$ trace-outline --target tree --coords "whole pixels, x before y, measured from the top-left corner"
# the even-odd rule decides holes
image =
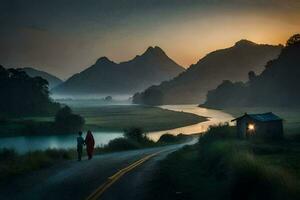
[[[107,96],[103,99],[106,101],[110,101],[109,102],[113,100],[112,96]]]
[[[254,71],[251,71],[248,73],[248,77],[249,81],[253,81],[256,77],[256,75]]]
[[[55,127],[59,130],[57,131],[68,132],[72,132],[81,130],[85,122],[84,118],[79,115],[75,114],[73,114],[71,108],[67,106],[65,106],[58,111],[55,117]]]
[[[286,46],[291,46],[296,44],[300,44],[300,34],[296,34],[294,35],[288,39],[287,44],[286,42]]]
[[[45,79],[39,77],[35,77],[33,78],[27,75],[24,71],[17,69],[6,69],[2,66],[0,66],[0,113],[5,116],[14,116],[39,115],[52,114],[56,112],[60,107],[58,103],[53,103],[49,96],[48,83]]]
[[[151,105],[159,105],[163,103],[163,95],[161,91],[162,90],[157,89],[156,86],[153,86],[149,88],[142,94],[142,101],[144,104]]]

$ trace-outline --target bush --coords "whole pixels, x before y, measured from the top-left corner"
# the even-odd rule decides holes
[[[161,136],[160,137],[158,141],[160,143],[173,143],[177,142],[177,139],[175,135],[170,134],[166,133],[168,134],[164,134]]]
[[[17,156],[17,154],[15,150],[11,149],[3,148],[5,149],[1,149],[0,152],[0,162],[5,162],[11,160],[15,160],[15,159]]]
[[[118,138],[111,140],[106,147],[108,149],[106,150],[115,151],[128,150],[137,149],[141,147],[139,144],[133,141],[126,138]]]
[[[142,129],[138,128],[129,128],[131,129],[124,130],[124,137],[127,138],[127,139],[140,144],[143,146],[147,146],[154,145],[155,143],[147,137],[145,133],[144,133]]]
[[[176,143],[183,142],[188,140],[189,136],[183,134],[179,134],[175,136],[175,135],[170,134],[166,133],[167,134],[164,134],[159,138],[158,143]]]
[[[212,141],[228,139],[232,139],[235,138],[236,134],[236,128],[232,126],[228,126],[230,125],[227,123],[223,124],[221,124],[210,126],[207,132],[204,133],[199,139],[199,143],[201,144],[206,143]]]
[[[72,132],[81,130],[85,122],[84,118],[79,115],[73,114],[71,109],[67,106],[65,106],[58,111],[55,117],[55,124],[56,128],[60,131],[67,132]]]
[[[138,141],[142,141],[144,139],[145,135],[143,132],[143,130],[139,128],[132,128],[124,130],[124,137],[132,140]]]

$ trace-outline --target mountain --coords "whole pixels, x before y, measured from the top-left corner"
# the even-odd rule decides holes
[[[229,81],[225,81],[215,89],[208,93],[206,102],[203,104],[206,106],[219,108],[244,106],[251,107],[251,106],[268,107],[278,106],[283,107],[291,107],[300,105],[300,92],[299,94],[300,86],[300,34],[296,34],[289,39],[285,47],[281,52],[278,58],[270,61],[266,64],[265,68],[261,74],[257,76],[252,72],[248,73],[249,77],[249,81],[246,83],[238,83]]]
[[[231,47],[230,48],[218,50],[210,53],[196,63],[192,65],[184,72],[180,74],[172,80],[164,82],[157,86],[152,86],[142,93],[135,94],[133,100],[134,103],[155,104],[178,104],[197,103],[204,100],[207,92],[208,91],[215,88],[223,80],[243,81],[247,79],[247,72],[251,70],[259,74],[263,70],[263,66],[270,60],[276,58],[282,49],[281,45],[276,46],[261,44],[257,44],[247,40],[241,40]]]
[[[53,75],[46,72],[34,69],[34,68],[27,67],[25,68],[20,68],[24,71],[31,77],[34,77],[39,76],[47,80],[49,84],[49,89],[51,89],[62,83],[63,81],[57,77]]]
[[[140,91],[148,87],[153,84],[157,84],[162,81],[170,79],[181,73],[184,69],[169,58],[161,48],[157,47],[149,47],[144,53],[127,62],[116,63],[110,60],[106,57],[99,58],[95,64],[83,71],[73,76],[66,81],[64,83],[53,89],[53,94],[64,94],[68,95],[85,94],[104,94],[108,95],[115,94],[132,94],[138,91]]]

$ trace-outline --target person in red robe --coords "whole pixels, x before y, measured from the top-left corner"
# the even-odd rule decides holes
[[[86,148],[89,161],[91,159],[92,159],[94,149],[95,141],[91,131],[89,130],[87,133],[85,140]]]

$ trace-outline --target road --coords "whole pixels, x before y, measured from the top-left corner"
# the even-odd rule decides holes
[[[52,199],[61,200],[68,199],[77,200],[89,199],[122,200],[143,199],[148,183],[150,182],[158,166],[159,161],[163,159],[169,154],[177,150],[187,144],[193,144],[195,140],[188,143],[172,145],[154,148],[111,153],[96,156],[91,160],[84,160],[81,162],[73,161],[69,161],[57,166],[35,172],[22,177],[6,184],[0,188],[0,199],[16,199],[45,200]]]

